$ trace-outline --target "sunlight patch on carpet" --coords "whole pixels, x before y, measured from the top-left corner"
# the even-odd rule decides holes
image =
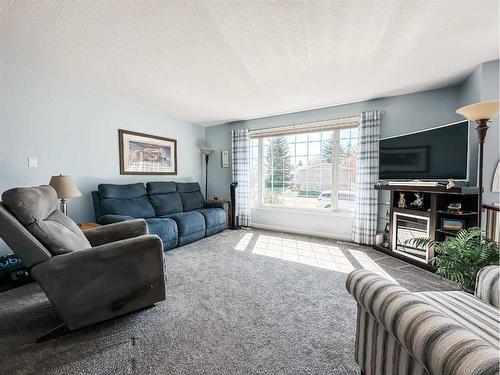
[[[264,235],[259,235],[256,242],[251,251],[255,255],[263,255],[316,267],[332,270],[344,273],[348,273],[356,269],[337,246],[325,245],[312,242],[296,240],[274,236]]]
[[[400,284],[395,280],[386,272],[374,261],[368,256],[365,252],[357,250],[349,249],[350,254],[355,258],[364,269],[374,272],[394,282],[395,283]]]

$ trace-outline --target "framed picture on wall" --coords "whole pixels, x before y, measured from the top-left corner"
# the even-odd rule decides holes
[[[225,150],[221,151],[221,164],[222,168],[228,168],[229,166],[229,152],[228,150]]]
[[[120,174],[125,175],[177,175],[177,140],[119,129]]]

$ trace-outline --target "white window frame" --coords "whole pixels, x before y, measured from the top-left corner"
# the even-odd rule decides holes
[[[297,211],[332,213],[341,211],[346,212],[353,212],[353,208],[345,208],[339,209],[338,204],[338,183],[340,132],[341,129],[359,127],[359,117],[350,117],[347,118],[295,125],[250,131],[250,137],[258,139],[258,159],[257,176],[258,180],[257,202],[251,202],[253,208],[264,208]],[[333,131],[332,154],[332,173],[331,200],[331,209],[317,208],[298,208],[267,203],[263,202],[263,195],[265,180],[263,175],[264,151],[263,139],[283,135],[301,134],[317,132],[319,131]]]

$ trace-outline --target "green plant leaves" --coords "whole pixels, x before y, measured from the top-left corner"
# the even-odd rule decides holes
[[[480,228],[471,228],[466,230],[461,230],[454,239],[448,239],[442,242],[433,241],[428,238],[415,238],[405,241],[405,244],[423,248],[434,246],[436,255],[431,261],[437,268],[437,273],[442,276],[458,284],[463,287],[465,291],[473,293],[475,284],[476,276],[480,269],[489,265],[498,265],[500,258],[499,248],[496,242],[484,236]]]

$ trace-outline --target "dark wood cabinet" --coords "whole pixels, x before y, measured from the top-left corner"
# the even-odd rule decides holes
[[[476,211],[478,202],[478,189],[473,187],[455,187],[448,189],[444,186],[429,187],[423,186],[416,186],[380,185],[376,184],[374,189],[390,191],[389,216],[389,247],[385,248],[376,244],[374,248],[432,271],[429,261],[435,256],[433,248],[425,249],[412,248],[403,244],[406,239],[414,237],[427,237],[434,240],[443,241],[447,238],[455,236],[458,232],[460,227],[467,228],[478,226],[478,215]],[[421,208],[412,207],[411,203],[416,199],[416,193],[423,197],[423,204]],[[452,203],[461,203],[461,213],[450,212],[448,206]],[[403,195],[406,202],[406,207],[399,207],[398,202]]]

